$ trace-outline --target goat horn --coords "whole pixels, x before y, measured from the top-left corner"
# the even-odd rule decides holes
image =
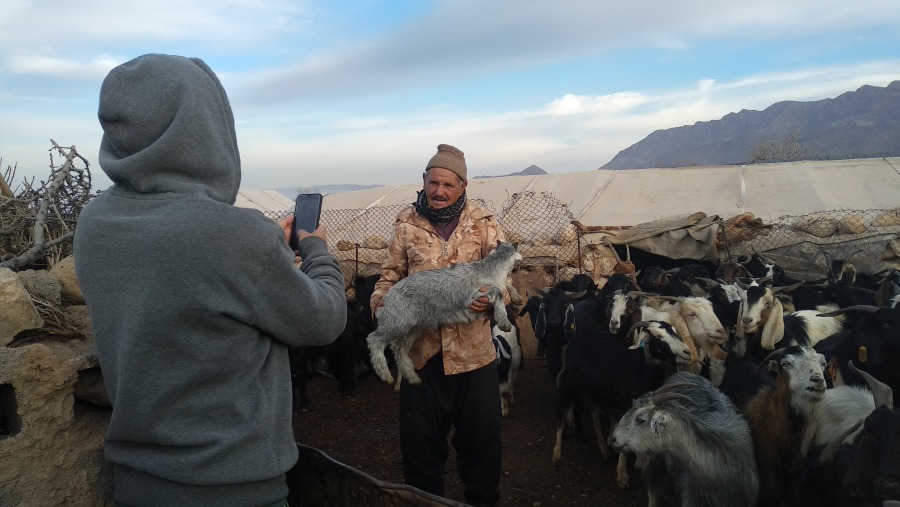
[[[789,292],[803,285],[805,282],[801,281],[794,284],[786,286],[780,287],[771,287],[773,294],[781,292]]]
[[[568,291],[564,291],[567,296],[574,299],[579,299],[583,297],[584,297],[587,292],[586,290],[584,291],[574,292]]]
[[[752,285],[743,282],[740,278],[736,278],[734,283],[738,285],[741,289],[746,290]]]
[[[650,400],[651,403],[656,406],[659,406],[668,401],[675,400],[680,400],[688,402],[696,407],[697,407],[697,403],[693,399],[686,395],[681,393],[675,392],[665,392],[663,393],[654,395]]]
[[[652,322],[653,321],[640,321],[633,324],[628,331],[625,336],[631,336],[631,335],[634,331],[636,329],[640,327],[645,327],[649,326]]]
[[[876,379],[870,373],[857,369],[852,360],[848,362],[848,367],[855,373],[865,379],[869,387],[872,392],[876,407],[884,406],[893,411],[893,396],[892,389],[887,385]]]
[[[872,305],[855,305],[843,308],[830,312],[817,314],[818,317],[834,317],[846,314],[847,313],[855,311],[864,311],[871,314],[879,310],[879,307]]]
[[[617,261],[617,262],[621,263],[622,261],[618,254],[618,253],[615,248],[614,245],[608,244],[609,248],[612,250],[613,254]]]
[[[696,384],[689,382],[670,382],[672,383],[665,384],[653,391],[653,396],[668,392],[678,387],[692,387]]]

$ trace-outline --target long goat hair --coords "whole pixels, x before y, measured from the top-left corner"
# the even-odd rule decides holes
[[[506,281],[516,262],[523,258],[512,243],[502,243],[483,259],[470,263],[461,263],[447,268],[417,272],[401,280],[388,290],[383,299],[384,305],[377,313],[378,328],[367,337],[374,370],[383,381],[393,383],[393,378],[388,367],[384,352],[386,347],[390,346],[396,358],[399,374],[413,385],[419,385],[421,381],[408,354],[415,340],[426,330],[435,329],[443,325],[469,323],[481,316],[467,308],[476,298],[487,297],[493,304],[493,316],[499,328],[505,332],[512,329],[502,297],[502,287],[508,290],[514,303],[521,303],[518,292]],[[484,286],[489,287],[486,293],[479,290]]]

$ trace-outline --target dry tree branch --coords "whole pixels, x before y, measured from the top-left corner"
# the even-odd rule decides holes
[[[11,257],[0,262],[0,266],[17,270],[36,262],[40,259],[51,249],[63,245],[74,237],[74,226],[81,209],[90,198],[90,181],[89,162],[78,154],[74,146],[62,147],[51,139],[51,173],[49,182],[36,189],[31,185],[26,183],[27,189],[17,198],[13,200],[10,215],[14,215],[11,220],[24,229],[30,230],[29,246],[23,249],[3,248],[12,253]],[[57,167],[52,163],[54,150],[66,159],[61,166]],[[75,165],[76,158],[84,164],[84,169]],[[3,222],[7,221],[4,211]]]

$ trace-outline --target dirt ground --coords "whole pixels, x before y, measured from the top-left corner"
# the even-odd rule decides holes
[[[524,369],[517,378],[512,414],[502,422],[503,454],[503,475],[501,479],[501,506],[645,506],[647,501],[639,472],[630,467],[632,487],[624,491],[615,484],[615,459],[602,460],[588,415],[582,416],[586,435],[581,441],[568,437],[563,441],[561,466],[553,467],[552,460],[555,432],[553,409],[553,387],[542,359],[526,359]],[[298,442],[320,449],[335,459],[381,480],[402,483],[402,469],[399,445],[397,397],[392,388],[372,375],[361,381],[354,397],[346,398],[338,394],[336,381],[318,375],[309,382],[310,409],[295,415],[294,426]],[[446,497],[464,502],[463,488],[456,471],[452,450],[445,476]]]

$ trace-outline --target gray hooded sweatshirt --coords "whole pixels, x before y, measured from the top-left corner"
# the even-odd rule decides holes
[[[77,274],[91,315],[101,368],[113,408],[105,443],[105,457],[113,464],[115,501],[130,505],[248,506],[270,504],[287,496],[285,475],[299,456],[293,435],[288,346],[330,344],[344,328],[346,317],[343,277],[338,264],[321,239],[311,236],[299,244],[303,267],[299,269],[278,225],[257,211],[233,207],[240,180],[240,162],[230,104],[217,77],[201,60],[165,55],[144,55],[111,70],[100,90],[99,116],[104,132],[98,162],[115,184],[90,201],[79,217],[74,243]]]

